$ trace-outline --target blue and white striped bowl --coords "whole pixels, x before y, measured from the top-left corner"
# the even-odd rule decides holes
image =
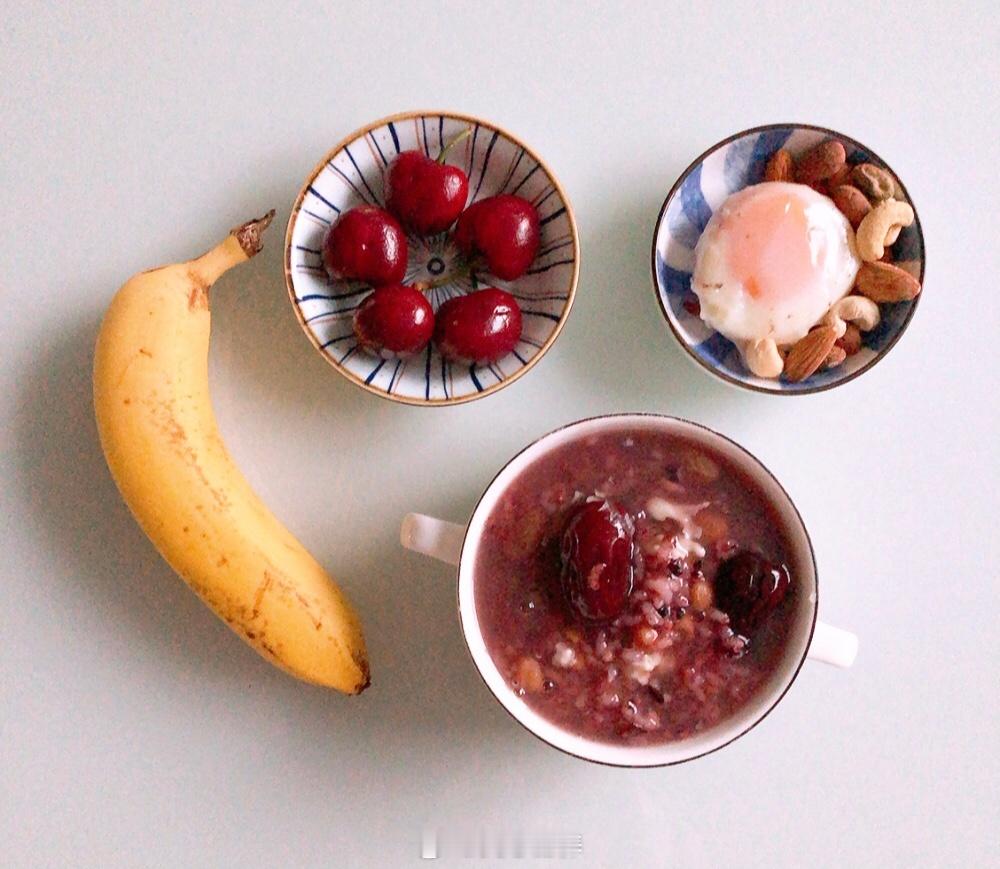
[[[783,147],[796,157],[827,138],[837,138],[845,145],[850,162],[873,162],[893,174],[901,198],[912,204],[904,186],[883,159],[850,137],[826,128],[797,124],[776,124],[749,129],[725,139],[698,157],[677,181],[666,198],[655,227],[652,254],[653,279],[660,306],[674,335],[694,361],[716,376],[733,385],[771,394],[800,395],[831,389],[864,373],[888,352],[909,325],[921,295],[912,301],[880,306],[883,320],[876,329],[863,335],[863,348],[836,368],[820,371],[799,383],[760,378],[750,373],[734,345],[685,308],[685,301],[693,298],[691,283],[695,246],[711,215],[729,195],[745,187],[762,181],[765,165],[773,153]],[[903,230],[893,248],[897,264],[907,268],[924,283],[924,240],[918,216],[912,225]]]
[[[343,375],[365,389],[383,397],[410,404],[438,406],[465,402],[490,394],[519,378],[538,362],[559,335],[571,309],[579,275],[579,241],[572,208],[559,183],[539,157],[509,133],[488,122],[461,113],[411,112],[388,117],[361,128],[334,147],[311,173],[294,204],[286,233],[285,278],[296,315],[313,345]],[[494,363],[482,366],[450,364],[431,346],[422,354],[404,361],[382,360],[357,349],[352,330],[352,314],[371,288],[356,282],[331,282],[320,259],[324,236],[341,213],[362,203],[384,205],[384,169],[400,151],[418,149],[434,158],[451,138],[470,125],[473,133],[449,153],[447,162],[463,167],[469,177],[470,203],[501,193],[515,193],[534,203],[541,216],[541,247],[535,262],[525,275],[511,283],[481,272],[428,292],[434,310],[447,299],[484,286],[498,286],[513,293],[522,307],[523,335],[512,353]],[[409,265],[405,282],[435,281],[447,270],[458,255],[447,233],[425,238],[409,235]]]

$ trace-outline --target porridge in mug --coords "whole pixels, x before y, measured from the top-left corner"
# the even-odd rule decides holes
[[[648,744],[685,738],[717,725],[735,713],[770,680],[781,662],[793,622],[797,589],[792,545],[776,511],[754,480],[717,452],[683,436],[639,427],[580,437],[539,457],[509,484],[485,522],[475,566],[475,606],[490,655],[512,689],[534,710],[557,725],[588,738],[620,744]]]

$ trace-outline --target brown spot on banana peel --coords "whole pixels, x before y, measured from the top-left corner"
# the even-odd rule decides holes
[[[309,602],[299,591],[295,590],[294,594],[296,598],[303,607],[306,614],[313,623],[316,630],[320,630],[322,622],[313,615]]]
[[[199,463],[197,453],[187,442],[187,435],[185,430],[175,417],[173,411],[173,399],[160,402],[160,417],[159,421],[169,441],[183,459],[195,472],[205,487],[212,495],[220,509],[227,509],[230,505],[229,499],[225,492],[212,486]]]
[[[116,387],[120,387],[125,379],[132,364],[136,361],[136,357],[132,357],[125,365],[122,369],[116,381]]]
[[[270,572],[265,569],[263,581],[256,591],[250,619],[253,620],[258,618],[260,613],[260,608],[263,598],[273,583],[274,579]]]
[[[192,282],[192,286],[188,296],[188,311],[209,310],[209,295],[208,288],[194,272],[189,271],[188,276]]]

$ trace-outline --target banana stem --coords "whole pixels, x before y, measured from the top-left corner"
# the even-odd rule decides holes
[[[262,248],[262,235],[273,219],[275,212],[273,209],[261,217],[250,220],[232,229],[226,239],[201,256],[191,261],[190,270],[204,288],[210,287],[221,275],[234,266],[256,255]]]
[[[467,127],[451,139],[445,145],[436,159],[437,164],[443,164],[449,151],[456,145],[471,135],[472,127]]]
[[[262,248],[262,237],[263,233],[272,221],[275,215],[275,210],[271,209],[268,213],[259,218],[252,219],[231,230],[230,235],[235,236],[248,259],[257,254]]]

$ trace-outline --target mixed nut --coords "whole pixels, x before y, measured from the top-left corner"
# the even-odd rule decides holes
[[[855,230],[856,251],[862,262],[855,279],[852,294],[840,299],[811,331],[784,352],[771,341],[763,340],[744,350],[748,363],[755,373],[769,372],[766,376],[782,376],[793,383],[804,380],[820,369],[836,367],[861,349],[862,334],[875,328],[881,320],[879,305],[913,300],[922,289],[919,280],[908,271],[893,263],[891,249],[903,228],[911,225],[915,219],[912,206],[898,198],[897,183],[888,171],[872,163],[850,164],[843,143],[831,138],[819,144],[795,161],[788,151],[780,149],[770,158],[765,169],[765,180],[803,183],[829,197]]]

